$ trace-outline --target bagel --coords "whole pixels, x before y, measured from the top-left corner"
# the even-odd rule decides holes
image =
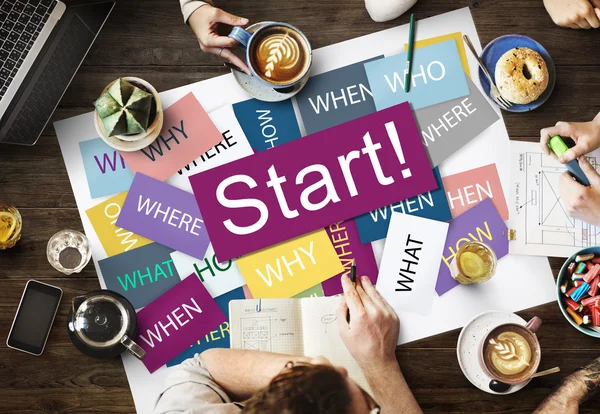
[[[548,85],[549,75],[547,66],[542,56],[537,52],[528,48],[513,48],[502,55],[496,64],[495,77],[496,84],[502,96],[511,102],[518,104],[527,104],[534,101],[539,98],[546,89]]]

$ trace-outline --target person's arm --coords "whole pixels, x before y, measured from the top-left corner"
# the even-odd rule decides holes
[[[546,155],[550,155],[556,157],[549,147],[548,143],[552,136],[558,135],[562,137],[566,137],[571,138],[575,141],[576,145],[565,152],[558,160],[563,164],[578,158],[600,147],[600,113],[598,113],[592,121],[586,122],[565,122],[561,121],[556,123],[555,126],[545,128],[540,131],[540,144],[542,149]]]
[[[273,378],[283,370],[288,361],[309,363],[312,359],[307,357],[278,354],[268,352],[231,349],[224,349],[214,348],[202,352],[201,357],[207,370],[216,383],[235,401],[242,401],[251,397],[254,393],[268,385]]]
[[[361,277],[356,287],[346,275],[342,275],[342,285],[344,293],[337,315],[337,319],[341,337],[344,343],[361,368],[374,394],[374,398],[381,407],[383,413],[418,413],[422,412],[402,374],[395,353],[399,330],[399,320],[395,311],[376,290],[371,283],[368,277]],[[346,316],[350,311],[350,323],[347,322]]]
[[[552,414],[557,413],[574,414],[579,412],[579,405],[587,400],[600,389],[600,358],[597,359],[565,378],[561,383],[540,405],[533,414]]]
[[[549,15],[556,25],[576,29],[600,28],[600,0],[544,0],[543,3]]]

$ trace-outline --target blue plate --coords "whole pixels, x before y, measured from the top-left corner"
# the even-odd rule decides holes
[[[528,48],[536,51],[542,56],[546,63],[549,74],[549,80],[547,88],[541,96],[536,100],[528,104],[515,104],[507,110],[511,112],[525,112],[533,110],[542,105],[550,96],[554,88],[556,77],[556,70],[552,59],[546,49],[538,42],[526,36],[520,35],[507,35],[496,38],[484,48],[481,58],[493,79],[495,80],[495,72],[496,64],[500,57],[507,51],[516,47],[523,48]],[[492,100],[490,92],[490,84],[480,68],[479,71],[479,79],[483,89]]]

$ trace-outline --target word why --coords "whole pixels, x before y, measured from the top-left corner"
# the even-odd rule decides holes
[[[124,229],[120,227],[115,228],[115,233],[117,237],[123,237],[121,244],[123,245],[128,244],[124,251],[128,251],[136,245],[139,241],[136,235],[132,232]],[[116,227],[116,223],[118,218],[121,211],[121,206],[117,203],[111,203],[105,206],[104,211],[105,216],[110,219],[115,219],[109,223]],[[116,213],[112,214],[109,214],[109,209],[113,209],[116,208]],[[136,238],[129,239],[134,236],[136,236]]]
[[[203,276],[203,272],[209,271],[213,278],[216,276],[216,271],[220,272],[224,272],[231,268],[233,261],[231,260],[222,263],[218,263],[216,256],[214,253],[211,260],[204,258],[203,260],[206,266],[200,269],[196,263],[193,264],[196,273],[202,282],[206,281]],[[210,265],[212,260],[212,266]]]
[[[162,215],[162,221],[174,227],[180,229],[185,225],[185,231],[196,236],[200,236],[201,235],[194,230],[200,230],[201,228],[199,223],[203,223],[203,220],[197,217],[194,217],[189,214],[168,206],[165,210],[161,210],[162,203],[155,201],[150,207],[150,199],[148,198],[143,201],[143,197],[140,193],[138,203],[138,212],[141,212],[144,208],[146,216],[150,216],[154,210],[153,218],[157,219],[158,215]]]
[[[476,112],[477,108],[469,109],[472,107],[472,103],[466,103],[470,99],[467,97],[460,102],[460,105],[453,106],[450,110],[443,114],[441,118],[438,118],[439,124],[436,128],[436,124],[430,124],[427,128],[427,133],[425,130],[421,130],[423,138],[423,142],[426,147],[429,145],[429,142],[435,142],[435,134],[439,138],[441,135],[440,130],[444,129],[447,132],[459,124],[463,120],[475,112]],[[457,122],[452,122],[455,116]],[[461,114],[463,118],[461,120]]]
[[[341,222],[328,226],[331,233],[330,237],[335,250],[344,268],[343,275],[347,275],[351,272],[352,258],[353,258],[352,251],[345,251],[350,245],[348,241],[349,237],[345,227],[340,227]]]
[[[357,85],[353,85],[340,89],[340,95],[336,96],[334,91],[327,92],[324,99],[321,95],[317,95],[316,101],[316,105],[312,98],[308,99],[314,111],[317,115],[323,110],[328,113],[330,109],[330,96],[333,109],[337,110],[339,101],[343,102],[343,106],[345,107],[366,101],[366,95],[373,97],[372,92],[364,85],[361,83]],[[359,100],[354,98],[360,96]]]
[[[489,227],[487,221],[484,221],[485,232],[478,226],[476,229],[477,238],[469,231],[468,236],[474,241],[478,241],[483,242],[483,236],[489,241],[493,241],[493,237]],[[447,257],[442,256],[442,259],[448,268],[450,268],[450,264],[452,260],[456,255],[456,253],[460,248],[460,246],[466,242],[471,241],[468,237],[463,237],[458,240],[455,245],[455,249],[452,248],[452,246],[447,246],[451,253],[451,255]]]
[[[194,319],[193,312],[201,314],[202,310],[193,297],[190,297],[190,302],[194,305],[182,303],[182,305],[177,307],[169,314],[165,315],[168,322],[164,324],[160,321],[154,324],[154,330],[148,329],[146,331],[147,337],[141,334],[138,336],[152,348],[155,346],[154,341],[158,341],[158,343],[162,343],[163,339],[163,334],[167,337],[171,336],[168,330],[169,326],[176,331],[178,330],[189,322]],[[187,319],[184,318],[187,313]]]
[[[402,266],[399,270],[397,284],[402,287],[397,287],[394,291],[411,291],[412,287],[406,285],[414,282],[414,279],[406,274],[414,275],[417,273],[413,270],[411,270],[411,265],[418,266],[419,258],[417,254],[422,248],[420,247],[409,247],[411,244],[422,245],[424,242],[412,239],[410,234],[408,234],[407,239],[405,245],[404,253],[412,258],[413,260],[402,259],[402,262],[406,264],[404,269]]]
[[[432,81],[441,81],[446,76],[446,69],[442,62],[438,61],[433,61],[428,64],[426,70],[423,65],[418,65],[418,67],[414,67],[411,75],[412,89],[418,86],[416,79],[421,78],[423,86],[424,85],[428,84],[428,78]],[[400,76],[399,72],[394,72],[393,77],[393,83],[389,78],[387,74],[384,76],[388,85],[394,94],[400,85],[400,90],[404,90],[404,81],[407,70],[405,69]]]
[[[487,198],[493,199],[493,194],[492,189],[489,180],[486,180],[486,187],[478,183],[474,185],[469,185],[462,188],[457,188],[457,196],[453,196],[449,190],[447,193],[447,198],[450,205],[451,209],[455,208],[454,202],[459,201],[461,206],[465,207],[465,200],[467,205],[476,204]],[[471,190],[475,187],[475,191]]]
[[[130,288],[135,289],[138,287],[138,280],[139,282],[139,286],[144,286],[144,279],[147,279],[151,283],[155,283],[158,281],[159,275],[166,279],[174,275],[171,265],[173,261],[172,260],[168,260],[154,265],[154,272],[151,272],[150,266],[146,266],[146,273],[142,274],[140,270],[135,270],[131,273],[131,277],[127,272],[122,279],[119,275],[117,279],[126,293]],[[166,265],[168,269],[168,275],[163,269],[163,265]]]
[[[107,162],[110,169],[114,172],[117,168],[117,157],[118,151],[113,151],[112,158],[112,163],[108,154],[104,152],[102,164],[96,155],[93,156],[102,174],[105,174],[107,171]],[[127,169],[124,158],[119,154],[120,163],[121,165],[121,169]]]
[[[227,135],[231,133],[229,129],[221,134],[223,136],[223,140],[208,150],[203,154],[199,157],[202,163],[207,161],[207,160],[215,157],[221,153],[221,149],[225,151],[238,143],[235,141],[233,135]],[[184,167],[185,170],[190,171],[192,165],[188,164]],[[194,160],[192,163],[194,167],[198,167],[198,161]],[[183,169],[178,171],[179,175],[183,175]]]
[[[373,222],[377,222],[380,215],[382,220],[388,220],[388,211],[391,217],[392,211],[399,212],[403,214],[416,212],[424,208],[424,203],[431,207],[434,207],[434,201],[430,191],[419,195],[415,197],[398,202],[385,207],[374,210],[369,212]],[[416,203],[419,206],[413,207]]]
[[[141,149],[141,152],[152,161],[155,162],[157,159],[157,155],[162,157],[167,151],[171,151],[171,147],[169,144],[170,141],[174,140],[176,145],[180,145],[180,139],[187,139],[188,137],[184,130],[184,123],[183,118],[180,122],[180,127],[173,126],[168,129],[169,137],[165,139],[162,135],[159,135],[157,139],[151,144],[147,148]],[[179,140],[177,135],[174,131],[178,132],[180,135]],[[166,149],[166,151],[163,151],[163,144]],[[150,149],[148,154],[147,149]]]
[[[299,266],[302,271],[306,270],[306,266],[305,263],[300,256],[299,252],[303,253],[310,261],[311,265],[316,265],[316,261],[313,254],[313,242],[311,240],[308,251],[301,247],[297,249],[293,249],[292,254],[296,259],[288,259],[284,256],[276,259],[277,272],[270,263],[266,263],[266,277],[260,269],[255,269],[256,272],[265,283],[267,286],[272,287],[273,282],[272,277],[273,276],[282,283],[283,279],[283,273],[281,264],[283,263],[289,277],[293,277],[294,273],[291,267],[295,265]]]

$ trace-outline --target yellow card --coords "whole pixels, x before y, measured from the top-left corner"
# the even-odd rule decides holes
[[[247,284],[254,298],[288,298],[304,291],[327,279],[344,271],[342,264],[325,230],[321,229],[316,231],[239,258],[236,263]]]
[[[98,237],[108,256],[113,256],[152,243],[152,241],[115,225],[128,192],[123,192],[87,210],[86,213]]]
[[[452,33],[427,39],[416,41],[414,47],[417,48],[424,47],[443,42],[451,39],[455,40],[459,55],[462,65],[464,71],[470,78],[471,76],[461,31],[456,33]],[[404,46],[406,52],[408,49],[408,45],[406,42]]]

